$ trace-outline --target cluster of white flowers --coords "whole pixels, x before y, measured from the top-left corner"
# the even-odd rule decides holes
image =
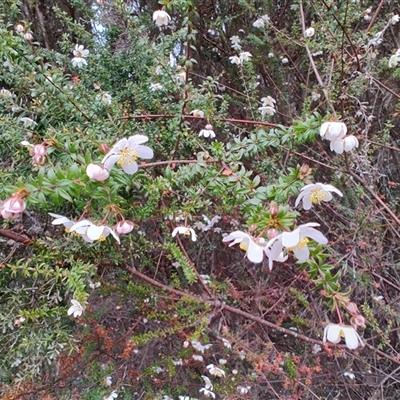
[[[258,108],[262,116],[267,115],[273,115],[276,113],[275,106],[276,100],[270,96],[268,96],[261,98],[261,100],[262,106]]]
[[[348,152],[358,147],[359,143],[357,138],[353,135],[347,135],[347,126],[343,122],[335,121],[329,121],[322,124],[320,128],[320,136],[324,139],[330,141],[330,149],[338,154],[342,154],[344,152]]]
[[[87,65],[87,62],[85,58],[89,55],[89,50],[85,49],[83,45],[76,44],[75,48],[73,51],[74,59],[73,57],[71,61],[73,66],[76,67],[80,68]]]
[[[270,19],[268,15],[264,15],[260,17],[251,25],[256,28],[264,28],[270,21]]]
[[[250,61],[252,54],[249,52],[241,52],[238,57],[237,55],[231,56],[229,58],[232,64],[241,65],[245,62]]]

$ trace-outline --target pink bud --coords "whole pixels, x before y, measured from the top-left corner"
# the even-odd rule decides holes
[[[41,156],[33,155],[32,160],[33,165],[44,165],[46,160],[45,156]]]
[[[268,238],[271,239],[272,239],[278,236],[279,234],[278,230],[274,228],[270,228],[272,229],[268,229],[267,234]]]
[[[207,124],[205,127],[206,130],[212,130],[213,128],[214,127],[210,124]]]
[[[359,311],[357,305],[353,302],[349,302],[346,306],[347,311],[352,315],[355,315],[360,312]]]
[[[33,155],[37,157],[40,156],[44,156],[46,155],[48,150],[46,146],[43,144],[38,144],[33,147]]]
[[[127,234],[131,232],[133,230],[134,224],[132,221],[126,220],[122,220],[124,221],[120,221],[116,226],[115,231],[119,234]]]
[[[24,38],[28,41],[32,41],[33,39],[33,37],[31,33],[30,32],[26,32],[25,34],[24,32]]]
[[[351,322],[353,325],[360,326],[365,328],[366,327],[365,322],[366,322],[364,317],[362,315],[358,314],[359,315],[356,315],[351,318]]]
[[[109,149],[108,145],[104,143],[100,143],[99,145],[100,151],[102,151],[104,154],[108,153],[110,149]]]
[[[18,194],[14,194],[13,196],[7,199],[0,203],[0,215],[4,218],[6,219],[11,218],[18,218],[26,208],[26,204],[22,198],[20,198]]]
[[[102,181],[106,180],[109,176],[109,171],[101,165],[91,163],[87,166],[86,170],[86,174],[90,177],[88,178],[94,179],[98,181]]]
[[[17,24],[14,29],[17,30],[15,31],[21,33],[24,32],[24,26],[20,24]]]

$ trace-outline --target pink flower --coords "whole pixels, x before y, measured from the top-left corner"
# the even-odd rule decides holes
[[[115,230],[118,234],[126,234],[130,233],[133,229],[134,225],[132,221],[126,220],[122,220],[124,221],[121,221],[116,225]]]
[[[86,174],[90,177],[88,178],[94,179],[98,181],[102,181],[106,180],[109,176],[109,171],[101,165],[91,163],[87,166],[86,170]]]
[[[21,192],[17,192],[11,197],[7,199],[0,203],[0,214],[3,218],[7,219],[12,218],[12,219],[20,217],[20,216],[26,208],[26,205],[24,201],[21,196]]]

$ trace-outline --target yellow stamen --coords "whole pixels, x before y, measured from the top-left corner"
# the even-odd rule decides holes
[[[99,237],[98,241],[102,242],[106,240],[106,237],[102,235],[102,236]]]
[[[248,250],[248,246],[242,242],[241,242],[239,246],[241,249],[247,252]]]
[[[299,244],[295,247],[288,248],[288,250],[293,252],[296,248],[301,248],[299,249],[306,247],[308,243],[310,240],[308,238],[304,237],[300,239]]]
[[[137,160],[138,156],[138,155],[137,151],[129,147],[126,148],[120,151],[120,154],[118,159],[117,162],[120,166],[126,166],[132,164]]]
[[[327,192],[321,189],[315,189],[311,191],[310,199],[313,204],[318,204],[322,201],[326,199],[328,196]]]

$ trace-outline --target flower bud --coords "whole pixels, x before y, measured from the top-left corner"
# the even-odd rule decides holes
[[[23,30],[25,30],[23,25],[19,24],[17,24],[14,29],[16,30],[14,31],[21,33],[25,31]]]
[[[88,178],[94,179],[98,181],[102,181],[106,180],[109,176],[109,171],[101,165],[91,163],[87,166],[86,170],[86,174],[90,177]]]
[[[269,239],[272,239],[278,236],[279,235],[279,231],[278,230],[274,228],[270,228],[269,230],[268,228],[267,235]]]
[[[300,167],[300,171],[299,171],[302,176],[307,176],[309,173],[310,169],[308,164],[304,164]]]
[[[33,147],[33,155],[36,156],[44,156],[46,155],[48,150],[46,146],[43,144],[38,144]]]
[[[279,207],[277,203],[273,201],[272,201],[270,205],[270,209],[269,212],[271,217],[274,218],[278,215],[279,211]]]
[[[352,325],[360,326],[365,328],[366,327],[365,322],[366,322],[364,317],[362,315],[358,314],[351,318],[351,321]]]
[[[117,223],[115,230],[118,234],[127,234],[131,232],[133,230],[134,224],[132,221],[126,220],[124,220]]]
[[[107,144],[103,143],[100,143],[99,146],[100,151],[104,153],[105,154],[107,154],[109,151],[110,150]]]
[[[213,128],[214,127],[210,124],[207,124],[205,127],[206,130],[212,130]]]
[[[24,38],[28,41],[32,41],[33,39],[33,37],[31,33],[30,32],[26,32],[25,34],[24,32]]]
[[[26,204],[22,198],[26,193],[25,191],[19,191],[9,198],[5,200],[0,203],[0,214],[3,218],[8,219],[12,219],[20,217],[20,216],[26,208]]]
[[[346,304],[346,309],[351,315],[355,315],[360,312],[359,311],[357,305],[353,302],[348,302],[350,303]]]

